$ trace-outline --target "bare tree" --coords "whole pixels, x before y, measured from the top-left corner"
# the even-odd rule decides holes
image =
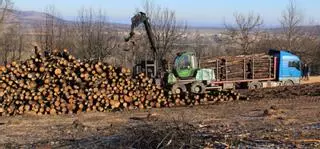
[[[318,28],[312,21],[309,23],[309,27],[300,27],[302,28],[299,33],[299,36],[297,40],[292,46],[294,47],[293,51],[300,56],[302,60],[306,63],[314,63],[312,64],[318,63],[318,59],[317,52],[319,51],[320,47],[320,39],[318,33],[319,33]]]
[[[207,47],[208,47],[205,42],[204,39],[204,37],[202,37],[198,30],[197,30],[194,37],[194,44],[193,49],[195,53],[198,58],[198,63],[202,56],[204,56],[204,54],[208,54]]]
[[[242,51],[242,54],[247,54],[252,53],[251,48],[253,44],[257,39],[259,31],[260,26],[263,24],[263,20],[259,14],[250,13],[246,15],[239,13],[235,13],[234,16],[235,21],[235,25],[229,25],[225,24],[226,31],[224,34],[228,36],[226,43],[236,48],[240,47]]]
[[[9,58],[8,58],[11,48],[9,50],[9,40],[13,35],[13,27],[7,26],[5,30],[4,26],[5,20],[8,16],[8,12],[13,6],[13,4],[11,0],[0,0],[0,21],[1,45],[0,54],[1,52],[1,61],[6,64]]]
[[[1,10],[0,15],[0,27],[1,31],[3,29],[2,27],[4,26],[2,26],[4,22],[7,15],[8,10],[12,8],[13,6],[13,2],[10,0],[0,0],[0,12]]]
[[[45,9],[44,14],[43,12],[44,18],[44,20],[38,24],[40,26],[36,28],[40,30],[35,31],[39,33],[38,36],[37,41],[39,44],[41,49],[49,50],[50,51],[56,48],[56,44],[57,45],[55,40],[57,32],[57,28],[58,22],[57,23],[58,15],[58,14],[54,5],[48,5]]]
[[[23,59],[22,54],[26,45],[25,38],[25,36],[22,30],[22,25],[18,22],[16,22],[5,30],[1,39],[2,43],[1,44],[1,48],[0,55],[2,55],[2,62],[0,62],[5,64],[8,62]]]
[[[25,51],[26,42],[26,38],[23,31],[22,32],[23,27],[20,22],[18,25],[18,35],[17,33],[18,37],[18,60],[21,60],[23,58],[22,55],[23,51]]]
[[[64,20],[63,19],[60,14],[57,10],[54,5],[50,5],[46,7],[44,15],[44,20],[38,24],[38,26],[35,31],[37,36],[37,42],[41,49],[49,50],[50,51],[54,49],[58,49],[60,50],[66,48],[72,48],[74,47],[73,30],[71,23],[68,22]]]
[[[95,11],[91,8],[88,9],[82,8],[79,12],[78,18],[75,25],[76,31],[76,36],[77,42],[76,46],[78,50],[78,55],[83,58],[88,59],[103,59],[111,55],[113,50],[118,46],[116,32],[111,29],[106,18],[106,14],[101,10]]]
[[[50,50],[50,51],[54,49],[55,32],[56,19],[55,16],[55,7],[52,5],[51,5],[47,7],[45,13],[46,11],[45,18],[45,48],[46,50]]]
[[[280,21],[282,27],[286,42],[283,48],[293,50],[293,48],[298,48],[293,46],[294,43],[297,42],[299,35],[299,24],[300,26],[303,20],[303,16],[297,9],[295,0],[289,0],[289,4],[286,9],[283,13],[282,15],[282,19]]]
[[[296,0],[290,0],[288,5],[282,15],[282,20],[281,18],[280,22],[282,26],[282,32],[284,36],[284,41],[282,45],[282,49],[287,49],[292,51],[296,54],[299,55],[304,63],[313,64],[319,63],[318,62],[317,50],[318,52],[320,47],[319,41],[320,41],[318,32],[319,34],[319,27],[314,24],[312,20],[309,23],[310,26],[315,26],[313,27],[309,27],[309,28],[301,26],[303,22],[304,18],[303,14],[300,12],[296,4]]]
[[[175,11],[170,10],[167,8],[163,8],[154,4],[151,0],[146,0],[143,5],[143,10],[147,15],[152,26],[152,31],[155,37],[155,41],[157,53],[158,60],[159,62],[160,58],[165,58],[173,52],[175,47],[175,43],[177,43],[182,37],[184,35],[187,28],[187,25],[179,24],[177,21]],[[146,39],[148,38],[145,35]],[[146,48],[149,49],[151,48]],[[147,50],[150,51],[152,50]]]

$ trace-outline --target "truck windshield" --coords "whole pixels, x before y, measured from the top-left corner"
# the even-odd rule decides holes
[[[299,70],[301,69],[300,66],[300,61],[289,61],[288,64],[289,67],[293,67]]]

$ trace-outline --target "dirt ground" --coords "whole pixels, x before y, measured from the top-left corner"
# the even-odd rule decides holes
[[[255,90],[246,90],[240,91],[242,94],[252,100],[256,100],[268,98],[284,98],[282,99],[290,98],[294,98],[302,96],[320,96],[320,83],[310,83],[306,84],[290,86],[283,86],[275,88],[266,88]]]
[[[319,83],[320,81],[320,76],[312,76],[308,79],[310,80],[302,80],[302,84],[315,83]]]
[[[237,101],[212,105],[142,110],[102,113],[84,113],[79,115],[45,116],[26,115],[11,117],[0,117],[0,148],[156,148],[160,147],[171,148],[265,148],[320,148],[320,98],[319,94],[308,94],[308,92],[320,93],[320,84],[309,84],[288,88],[264,89],[246,92],[251,98],[247,101]],[[298,90],[299,94],[293,92]]]

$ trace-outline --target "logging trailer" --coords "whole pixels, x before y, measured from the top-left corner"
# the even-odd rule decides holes
[[[160,75],[164,71],[158,62],[160,61],[158,56],[154,38],[148,18],[145,13],[140,12],[131,19],[132,22],[130,36],[124,40],[128,41],[134,36],[134,29],[142,23],[144,24],[154,57],[153,61],[146,61],[142,64],[136,64],[134,71],[135,73],[145,72],[149,76],[153,76],[158,83],[160,79],[162,84],[166,89],[170,89],[173,94],[178,94],[182,92],[203,93],[207,90],[217,89],[219,90],[223,89],[244,88],[254,89],[266,87],[287,86],[301,83],[300,82],[301,74],[301,65],[300,58],[289,51],[283,50],[277,50],[271,49],[268,54],[241,55],[237,56],[226,56],[215,58],[203,58],[199,60],[198,59],[193,52],[184,52],[178,53],[174,60],[173,66],[171,70]],[[151,68],[153,75],[148,74],[148,68]]]

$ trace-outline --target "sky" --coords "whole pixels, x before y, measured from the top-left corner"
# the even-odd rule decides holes
[[[236,12],[246,14],[250,12],[257,13],[261,15],[264,21],[265,26],[278,26],[282,13],[286,8],[289,2],[288,0],[152,0],[157,5],[175,11],[177,19],[182,22],[187,22],[188,25],[195,26],[220,26],[224,24],[224,22],[232,22],[234,13]],[[47,6],[54,5],[57,11],[62,15],[64,19],[73,19],[77,16],[78,10],[84,7],[90,7],[96,10],[101,9],[107,13],[108,18],[111,22],[122,23],[129,23],[130,19],[136,11],[137,9],[141,9],[144,0],[13,0],[15,8],[21,10],[44,11]],[[320,0],[296,0],[296,2],[298,9],[304,16],[305,24],[311,22],[316,23],[320,22],[320,8],[319,10]]]

